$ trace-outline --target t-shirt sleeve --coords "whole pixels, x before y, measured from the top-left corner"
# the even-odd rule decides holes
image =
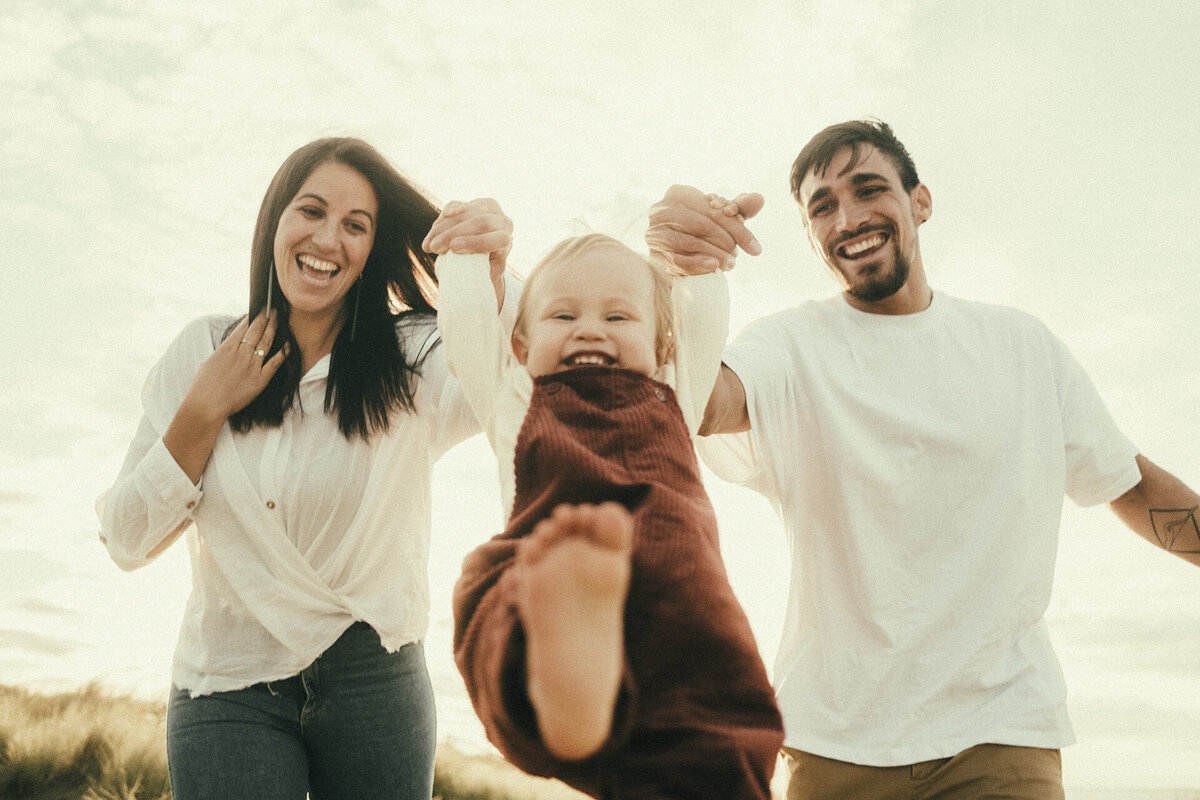
[[[1050,335],[1059,378],[1059,393],[1064,440],[1066,472],[1065,493],[1079,506],[1089,506],[1112,501],[1137,484],[1142,478],[1136,460],[1138,448],[1120,431],[1087,373],[1062,342]]]
[[[761,321],[743,331],[725,351],[723,361],[739,378],[745,391],[751,428],[747,433],[717,434],[698,438],[698,450],[706,465],[720,478],[759,491],[770,499],[778,496],[770,462],[769,442],[778,422],[779,404],[773,400],[786,392],[786,368],[788,356],[782,351],[779,336],[769,332],[771,325],[768,321]]]

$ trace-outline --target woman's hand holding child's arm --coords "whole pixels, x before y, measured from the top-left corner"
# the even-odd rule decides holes
[[[496,290],[498,308],[503,307],[504,287],[503,275],[506,268],[507,257],[512,245],[513,222],[503,213],[496,201],[490,198],[479,198],[466,203],[457,201],[448,202],[431,228],[422,245],[425,251],[441,255],[450,252],[461,254],[489,254],[489,259],[491,279]]]

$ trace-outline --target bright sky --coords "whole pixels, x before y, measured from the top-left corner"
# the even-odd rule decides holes
[[[0,348],[5,370],[0,406],[0,682],[72,680],[93,676],[154,691],[164,682],[187,576],[183,549],[135,576],[118,573],[96,543],[92,500],[112,481],[136,423],[144,374],[183,324],[197,315],[245,306],[249,241],[258,204],[277,165],[298,145],[323,134],[366,137],[440,201],[495,196],[516,223],[515,268],[526,269],[557,240],[586,226],[640,243],[646,207],[677,181],[724,193],[761,190],[769,203],[753,228],[766,251],[731,272],[735,330],[761,314],[835,289],[809,251],[787,189],[787,168],[805,140],[828,123],[870,115],[890,122],[913,154],[934,201],[933,219],[921,229],[924,263],[934,287],[963,296],[1017,305],[1044,319],[1084,362],[1123,429],[1154,460],[1200,487],[1200,384],[1196,197],[1200,197],[1200,6],[1191,1],[1089,3],[818,0],[535,2],[174,2],[170,0],[7,0],[0,8],[0,217],[9,231]],[[1067,503],[1056,596],[1048,615],[1067,673],[1079,743],[1064,754],[1067,780],[1075,785],[1200,785],[1200,572],[1145,545],[1101,509],[1079,511]],[[784,549],[779,525],[760,498],[712,480],[730,568],[769,659],[780,627]],[[499,500],[464,518],[461,496],[494,496],[488,450],[478,440],[451,454],[441,466],[435,580],[447,597],[437,598],[431,643],[446,635],[449,589],[461,554],[498,524]],[[455,694],[449,657],[438,650],[432,661],[443,695]]]

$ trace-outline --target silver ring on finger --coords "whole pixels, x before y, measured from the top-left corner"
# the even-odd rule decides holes
[[[246,338],[242,338],[244,339],[241,339],[241,343],[246,344],[252,344],[252,342]]]
[[[254,355],[261,358],[265,356],[265,351],[261,349],[257,349],[253,351],[253,355]]]

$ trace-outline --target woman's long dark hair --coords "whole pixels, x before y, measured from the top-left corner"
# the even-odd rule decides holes
[[[361,276],[346,296],[346,320],[333,346],[324,409],[337,414],[340,431],[348,438],[387,430],[392,411],[413,411],[415,381],[420,364],[405,353],[395,330],[401,316],[414,313],[434,313],[432,297],[436,291],[435,257],[421,250],[421,244],[440,211],[367,143],[355,138],[323,138],[299,148],[280,166],[265,195],[256,222],[251,254],[249,315],[252,320],[267,304],[269,291],[272,308],[277,311],[277,326],[271,354],[290,342],[290,354],[266,388],[247,406],[230,417],[231,428],[243,433],[258,425],[279,426],[296,399],[302,368],[300,350],[289,328],[289,305],[282,293],[275,273],[273,253],[275,236],[282,213],[317,166],[330,161],[345,164],[362,174],[372,186],[378,203],[375,238]]]

